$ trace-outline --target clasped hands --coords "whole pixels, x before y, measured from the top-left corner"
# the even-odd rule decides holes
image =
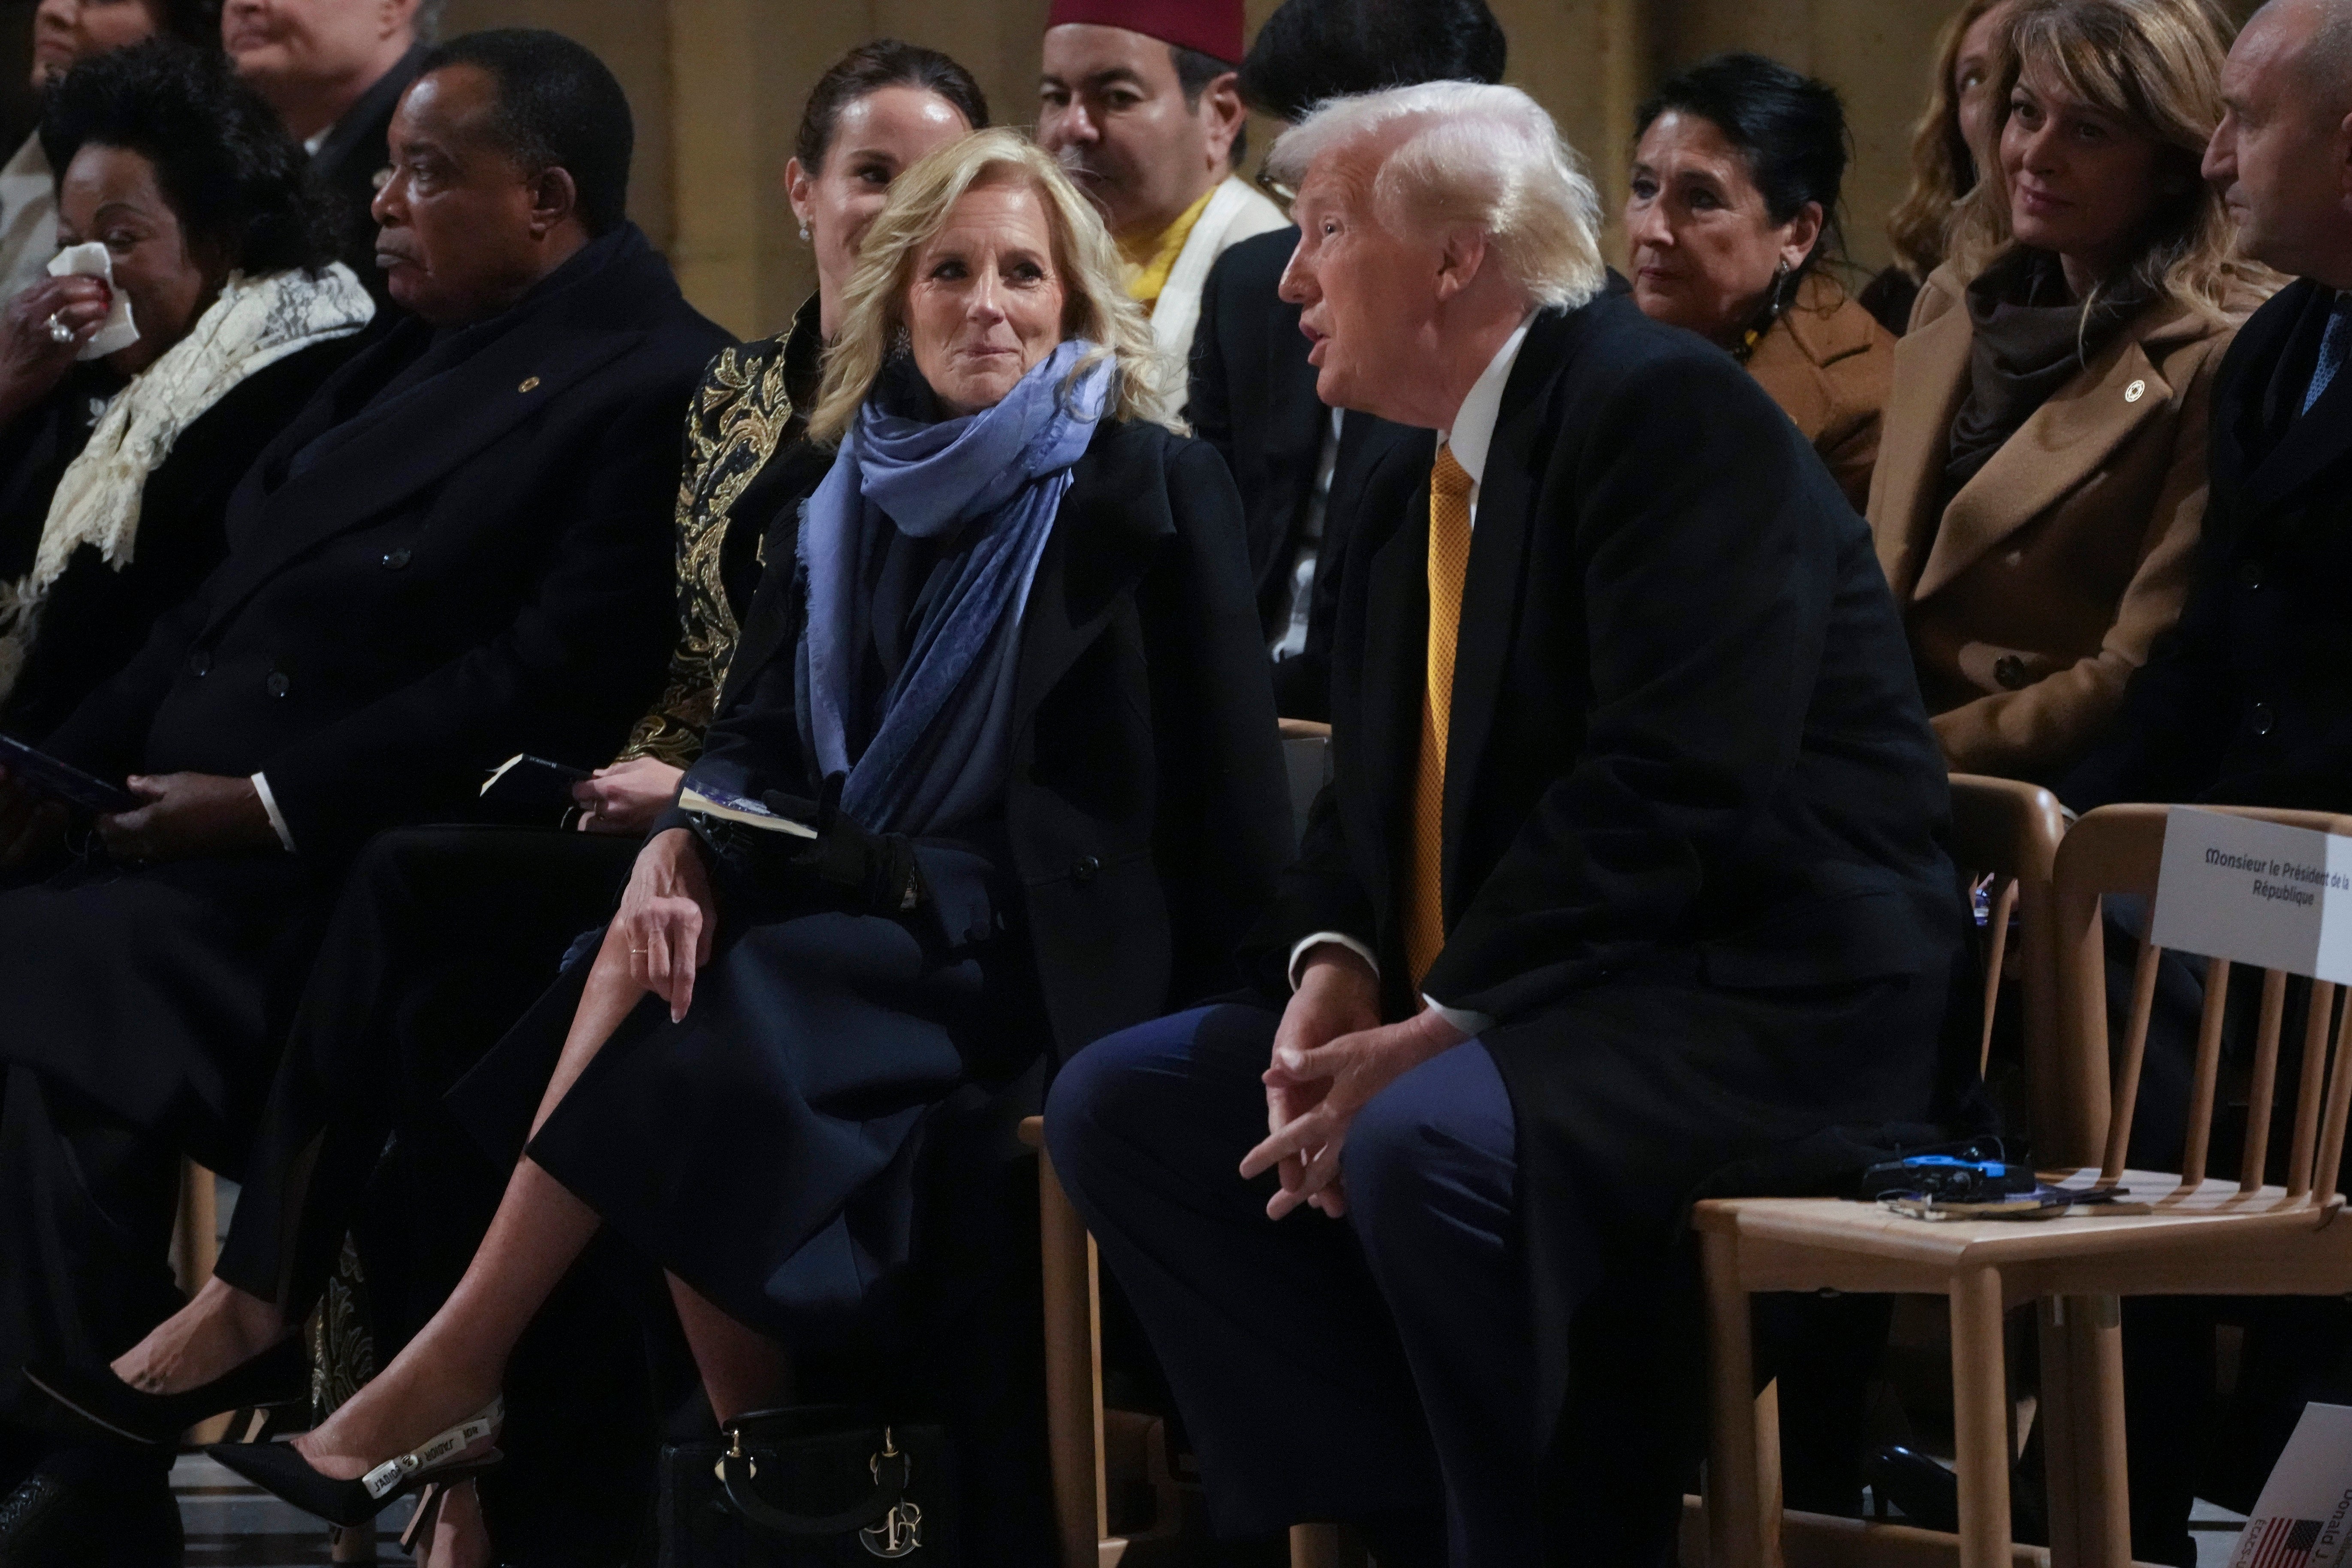
[[[282,847],[251,778],[182,773],[155,776],[133,775],[125,788],[146,803],[132,811],[98,816],[95,826],[113,859],[125,864]],[[17,867],[61,844],[68,818],[64,806],[15,782],[0,767],[0,867]]]
[[[1469,1038],[1432,1009],[1392,1026],[1380,1022],[1378,978],[1360,956],[1334,943],[1311,950],[1276,1037],[1271,1063],[1263,1077],[1267,1099],[1269,1136],[1248,1152],[1239,1169],[1245,1180],[1274,1169],[1281,1184],[1266,1206],[1269,1217],[1279,1220],[1304,1204],[1338,1219],[1348,1210],[1341,1160],[1348,1132],[1357,1113],[1399,1076]]]

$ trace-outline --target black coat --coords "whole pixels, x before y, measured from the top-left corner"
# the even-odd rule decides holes
[[[389,296],[385,273],[374,264],[378,226],[371,213],[382,175],[391,163],[387,132],[401,97],[415,79],[428,48],[418,43],[365,92],[331,130],[312,158],[312,167],[329,194],[337,237],[337,258],[347,264],[378,302],[379,310],[400,309]]]
[[[1023,907],[1003,913],[1029,932],[1057,1060],[1112,1032],[1176,1009],[1234,984],[1234,948],[1264,908],[1292,843],[1286,788],[1262,644],[1257,639],[1231,481],[1211,451],[1153,425],[1105,422],[1075,468],[1027,602],[1015,687],[1014,732],[1003,827]],[[768,571],[752,605],[702,755],[750,785],[814,798],[816,784],[798,741],[792,668],[805,614],[804,584],[796,571],[797,513],[787,510],[764,542]],[[984,889],[961,882],[946,891],[938,915],[950,942],[972,942],[995,927]]]
[[[263,456],[229,502],[227,561],[47,742],[56,753],[97,773],[265,773],[299,853],[247,853],[122,868],[95,860],[0,896],[0,1058],[70,1085],[121,1122],[169,1138],[215,1169],[236,1171],[346,857],[380,828],[466,815],[488,770],[518,751],[584,763],[611,755],[657,687],[675,624],[670,553],[686,399],[725,335],[686,306],[665,264],[633,228],[593,243],[501,317],[444,334],[411,319],[345,364]]]
[[[2182,616],[2128,683],[2122,710],[2107,740],[2059,786],[2062,798],[2079,810],[2124,800],[2196,802],[2336,811],[2352,808],[2352,605],[2344,589],[2352,580],[2352,374],[2340,375],[2307,414],[2299,414],[2335,294],[2306,279],[2277,294],[2242,327],[2218,373],[2210,451],[2210,492],[2195,579]]]
[[[1538,316],[1510,374],[1484,473],[1460,622],[1444,816],[1446,943],[1421,988],[1439,1002],[1496,1019],[1483,1038],[1506,1077],[1519,1122],[1522,1196],[1547,1410],[1564,1394],[1570,1301],[1546,1266],[1549,1240],[1568,1226],[1656,1250],[1692,1190],[1727,1165],[1759,1160],[1832,1126],[1924,1119],[1933,1104],[1941,1001],[1961,940],[1960,906],[1940,838],[1948,816],[1946,777],[1871,539],[1809,447],[1739,366],[1694,336],[1654,323],[1612,294],[1576,310]],[[1428,470],[1398,453],[1378,471],[1347,558],[1333,658],[1334,784],[1317,804],[1297,863],[1249,948],[1259,985],[1278,996],[1293,944],[1319,931],[1350,934],[1379,953],[1390,1016],[1412,1009],[1402,929],[1427,641]]]
[[[37,742],[63,721],[89,692],[119,672],[139,650],[158,621],[190,597],[227,553],[225,513],[232,493],[264,447],[292,421],[323,381],[353,353],[361,340],[353,336],[312,345],[270,364],[242,381],[188,426],[144,484],[132,560],[117,569],[84,545],[51,588],[24,669],[0,710],[0,729]],[[30,570],[57,483],[86,443],[100,403],[90,384],[75,375],[0,438],[0,576],[12,579]]]
[[[1240,491],[1262,637],[1268,645],[1279,638],[1287,621],[1286,596],[1300,548],[1332,412],[1317,395],[1318,370],[1308,363],[1309,343],[1299,329],[1301,308],[1278,299],[1278,283],[1299,237],[1296,226],[1244,239],[1217,258],[1205,285],[1191,355],[1188,421],[1225,459]],[[1329,656],[1341,573],[1334,569],[1362,505],[1364,481],[1394,447],[1418,451],[1424,466],[1433,454],[1433,436],[1351,411],[1345,416],[1327,503],[1305,651],[1276,666],[1276,694],[1285,716],[1322,721],[1328,717]]]
[[[661,258],[632,226],[593,243],[503,317],[451,333],[408,320],[341,371],[266,453],[230,501],[228,560],[114,681],[98,690],[51,739],[55,752],[104,774],[184,770],[236,775],[263,771],[301,853],[333,859],[387,826],[464,816],[486,771],[519,751],[579,763],[611,756],[657,688],[675,625],[670,521],[679,478],[681,419],[702,367],[728,338],[687,305]]]

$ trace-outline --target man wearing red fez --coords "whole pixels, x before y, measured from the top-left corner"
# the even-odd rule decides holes
[[[1244,153],[1244,116],[1235,72],[1244,52],[1243,0],[1054,0],[1044,41],[1039,137],[1099,206],[1129,266],[1129,292],[1151,312],[1156,341],[1181,368],[1189,357],[1203,287],[1217,256],[1241,240],[1286,226],[1279,208],[1232,173]],[[1176,391],[1163,412],[1173,416],[1184,400]]]

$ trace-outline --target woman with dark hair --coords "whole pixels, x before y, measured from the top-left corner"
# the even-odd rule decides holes
[[[264,446],[341,362],[374,311],[362,288],[332,258],[304,153],[217,53],[156,38],[79,64],[51,89],[40,133],[49,158],[61,170],[59,230],[68,247],[49,277],[0,310],[0,726],[26,738],[40,738],[129,659],[158,616],[184,599],[227,552],[222,517],[230,492]]]
[[[1901,349],[1868,515],[1946,757],[1955,771],[2049,782],[2080,760],[2119,707],[2126,683],[2181,611],[2204,515],[2211,385],[2239,326],[2277,282],[2237,256],[2237,224],[2200,165],[2221,116],[2226,28],[2206,0],[2016,0],[2005,16],[1983,152],[1992,160],[1961,212],[1947,260],[1927,280]]]
[[[40,0],[33,11],[32,88],[42,95],[79,61],[158,36],[171,37],[196,47],[218,49],[220,0]],[[0,302],[37,282],[57,247],[55,171],[44,150],[37,129],[0,170]]]
[[[1843,107],[1834,89],[1760,56],[1738,53],[1714,57],[1668,79],[1638,112],[1636,147],[1626,208],[1635,302],[1652,318],[1690,329],[1724,347],[1743,363],[1805,434],[1858,510],[1866,498],[1878,449],[1880,412],[1890,390],[1894,339],[1847,296],[1828,268],[1841,258],[1839,200],[1850,144]]]
[[[442,1097],[544,990],[575,936],[609,915],[646,830],[675,799],[683,771],[698,758],[765,559],[790,559],[797,508],[832,462],[802,438],[860,244],[898,174],[931,151],[988,124],[986,99],[965,68],[936,51],[886,39],[851,50],[812,89],[786,174],[790,198],[815,257],[819,285],[785,333],[720,354],[687,414],[688,465],[676,523],[681,626],[665,689],[618,761],[575,787],[578,826],[423,827],[385,833],[363,852],[337,906],[289,1039],[215,1275],[189,1304],[108,1367],[34,1369],[36,1384],[112,1431],[172,1443],[194,1416],[307,1392],[310,1377],[297,1331],[327,1287],[365,1191],[415,1220],[358,1228],[378,1352],[389,1357],[445,1299],[496,1201],[499,1173],[482,1167],[483,1194],[469,1185],[479,1158],[442,1109]],[[600,1410],[598,1424],[576,1419],[582,1404],[625,1405],[642,1373],[580,1348],[614,1341],[610,1305],[585,1300],[521,1360],[509,1388],[509,1464],[480,1489],[460,1488],[441,1511],[433,1559],[475,1551],[483,1525],[564,1562],[604,1562],[624,1543],[650,1484],[632,1430]]]
[[[1861,291],[1858,301],[1899,339],[1908,329],[1911,314],[1926,279],[1943,262],[1956,212],[1979,181],[1979,149],[1992,115],[2000,39],[2014,0],[1968,0],[1937,32],[1927,101],[1913,130],[1909,155],[1911,181],[1904,198],[1889,216],[1886,231],[1895,259]]]

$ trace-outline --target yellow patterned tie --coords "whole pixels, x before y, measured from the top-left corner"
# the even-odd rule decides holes
[[[1459,621],[1472,533],[1469,499],[1473,482],[1447,447],[1440,447],[1433,471],[1427,571],[1429,607],[1425,689],[1412,820],[1411,894],[1405,913],[1405,946],[1411,975],[1416,990],[1444,946],[1443,836],[1446,751]]]

